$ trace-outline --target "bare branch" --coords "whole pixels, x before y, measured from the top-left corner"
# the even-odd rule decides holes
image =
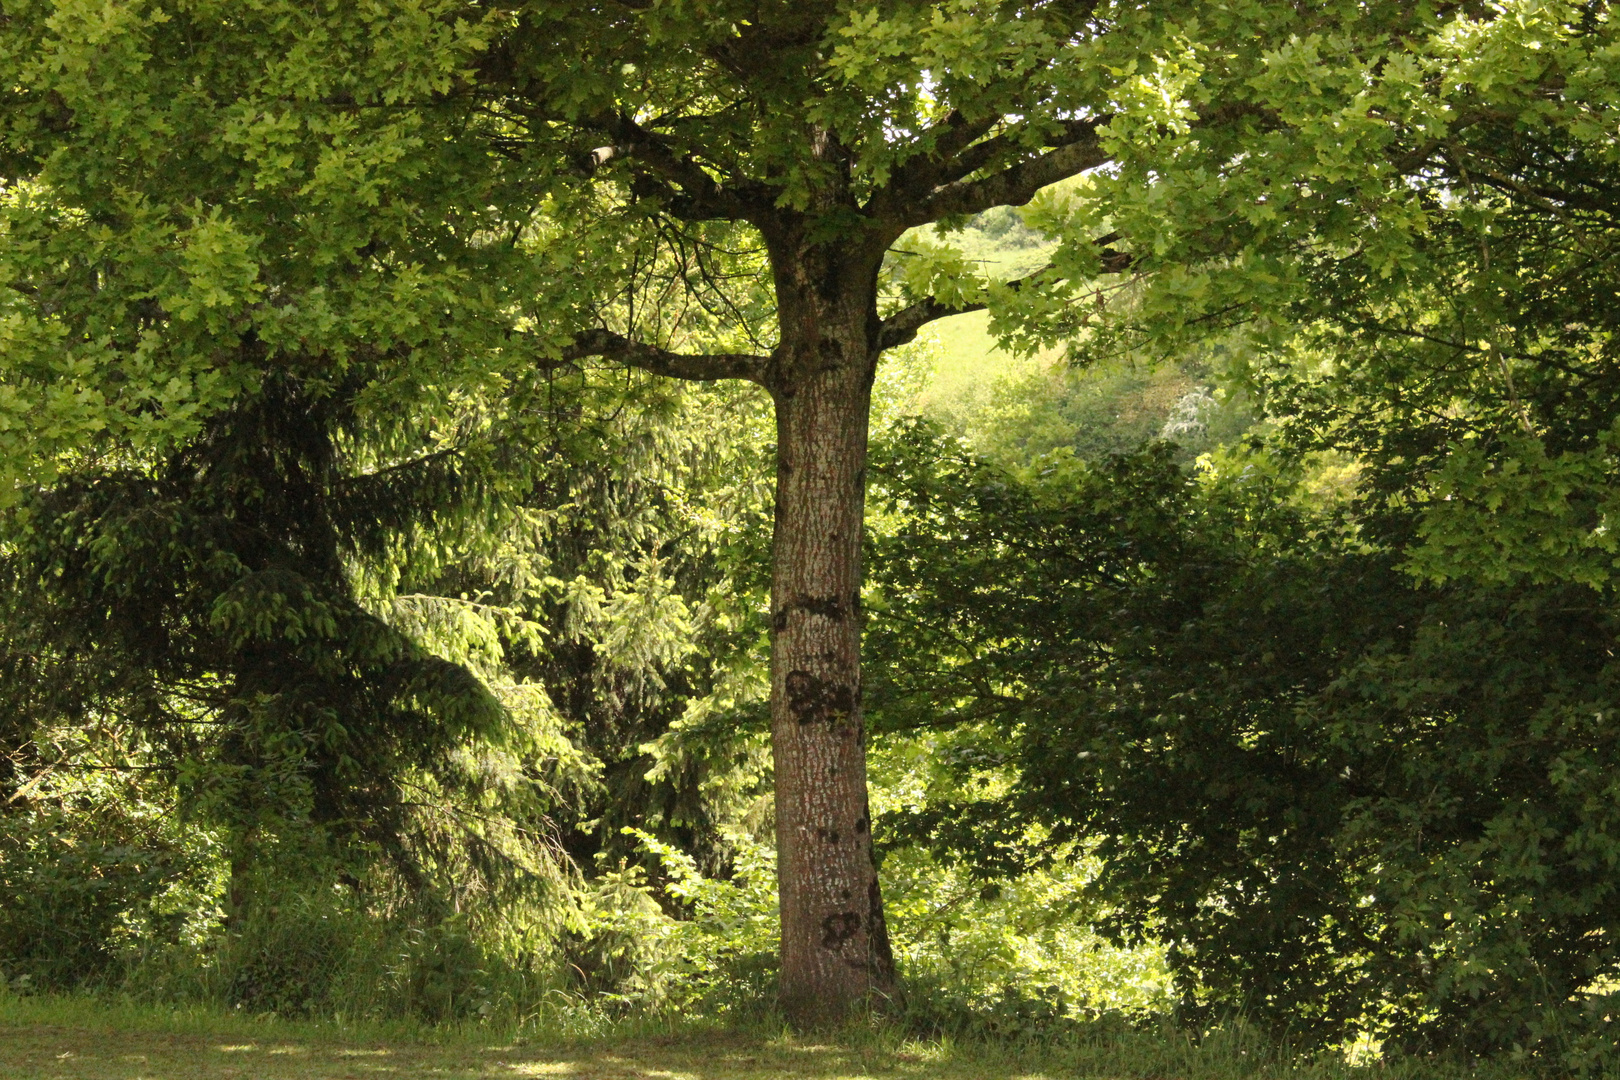
[[[768,357],[752,354],[684,354],[633,341],[610,330],[594,329],[580,334],[562,353],[558,360],[565,363],[591,356],[599,356],[662,376],[697,381],[716,381],[726,379],[741,379],[763,384]]]

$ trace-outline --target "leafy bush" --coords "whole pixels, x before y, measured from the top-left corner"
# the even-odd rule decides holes
[[[516,1013],[557,983],[544,955],[536,955],[531,942],[503,940],[499,919],[478,926],[378,875],[364,892],[358,878],[334,885],[348,870],[332,857],[319,830],[283,838],[273,854],[232,876],[227,848],[215,833],[180,819],[148,795],[166,790],[147,773],[112,772],[41,779],[32,799],[0,816],[0,981],[14,990],[107,991],[163,1002],[198,1001],[282,1016],[406,1017],[435,1022],[487,1014],[497,1008]]]
[[[560,981],[550,972],[534,979],[534,958],[506,948],[489,933],[480,934],[466,916],[423,908],[393,908],[348,889],[284,880],[258,884],[259,901],[207,938],[188,948],[174,947],[154,953],[128,972],[117,988],[137,998],[162,1001],[203,1001],[252,1013],[291,1017],[336,1017],[354,1020],[406,1019],[434,1023],[521,1013]]]
[[[776,882],[773,851],[740,831],[728,830],[725,837],[733,852],[730,877],[705,876],[692,855],[645,832],[629,833],[659,868],[663,884],[655,884],[644,867],[630,862],[598,876],[584,896],[580,924],[564,947],[578,988],[621,1007],[655,1010],[688,1009],[719,1015],[756,1010],[773,995],[777,940]]]
[[[1104,1020],[1133,1022],[1164,1010],[1170,1003],[1169,976],[1160,950],[1153,948],[1118,949],[1091,929],[1098,912],[1086,888],[1097,870],[1093,860],[1076,858],[1008,879],[986,882],[964,865],[945,865],[918,847],[895,847],[884,853],[883,868],[886,907],[895,926],[895,954],[906,983],[906,1014],[911,1025],[923,1030],[1003,1037],[1056,1037],[1063,1029]]]
[[[198,937],[217,915],[217,839],[206,831],[187,829],[144,796],[140,786],[94,772],[45,789],[46,798],[21,800],[0,814],[0,974],[21,985],[56,990],[118,982],[127,968],[151,953]]]
[[[909,1024],[931,1031],[958,1031],[1007,1036],[1035,1034],[1058,1022],[1144,1016],[1167,1003],[1168,976],[1155,950],[1119,950],[1077,922],[1077,911],[1091,905],[1081,894],[1095,867],[1089,864],[1034,874],[1004,886],[987,887],[960,867],[946,867],[916,848],[889,851],[880,875],[895,932],[894,947],[906,989],[900,1011]],[[774,1000],[778,928],[774,851],[757,840],[731,829],[733,868],[730,877],[706,876],[690,855],[647,834],[636,834],[643,850],[655,858],[664,882],[656,886],[642,867],[632,864],[599,876],[586,905],[584,925],[568,946],[577,986],[622,1009],[672,1010],[717,1017],[757,1016]],[[919,748],[912,745],[882,747],[873,758],[879,799],[892,798],[882,774]]]
[[[875,545],[873,717],[886,728],[941,731],[937,756],[950,781],[889,817],[889,826],[998,879],[1051,860],[1069,845],[1093,842],[1102,869],[1091,891],[1116,942],[1162,941],[1189,1019],[1239,1011],[1305,1044],[1327,1045],[1367,1031],[1395,1046],[1526,1052],[1597,1068],[1615,1030],[1602,984],[1620,971],[1620,739],[1611,718],[1620,701],[1613,605],[1584,587],[1414,582],[1374,531],[1305,496],[1303,478],[1260,455],[1228,455],[1187,476],[1165,446],[1091,466],[1057,456],[1020,475],[975,463],[925,428],[911,429],[877,461],[897,531]]]

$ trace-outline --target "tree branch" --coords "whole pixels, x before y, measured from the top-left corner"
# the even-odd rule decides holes
[[[755,220],[774,205],[769,192],[757,182],[744,179],[723,185],[713,177],[689,154],[682,156],[659,135],[643,127],[627,115],[595,117],[591,125],[609,133],[614,143],[591,150],[581,163],[587,172],[594,172],[615,158],[628,158],[636,166],[646,166],[642,176],[659,183],[670,213],[687,220]]]
[[[959,305],[946,305],[930,297],[901,309],[882,321],[879,337],[879,349],[887,349],[910,343],[925,325],[939,319],[985,309],[988,305],[982,301]]]
[[[1108,120],[1105,116],[1089,121],[1078,122],[1073,141],[1064,142],[1046,154],[973,181],[957,180],[943,185],[915,206],[911,224],[924,224],[949,215],[978,213],[997,205],[1024,205],[1044,187],[1108,162],[1112,155],[1103,149],[1095,129]],[[1011,142],[1005,135],[968,148],[961,156],[964,176],[984,165]]]
[[[1002,114],[991,114],[976,121],[968,121],[954,109],[945,119],[925,133],[934,135],[932,152],[929,156],[939,162],[949,161],[992,130],[1003,120]]]
[[[969,122],[958,110],[952,110],[945,118],[925,131],[919,141],[932,146],[896,167],[889,181],[870,202],[868,209],[881,215],[896,208],[903,210],[906,201],[925,197],[940,185],[966,174],[946,175],[946,170],[962,152],[993,129],[1003,118],[997,113]]]
[[[976,301],[960,304],[944,304],[931,296],[901,309],[882,321],[879,337],[879,348],[884,349],[910,343],[924,325],[939,319],[986,309],[988,302]],[[1048,264],[1023,277],[1003,283],[1000,286],[1015,292],[1052,267]]]
[[[966,148],[941,178],[941,184],[957,181],[989,166],[1003,155],[1024,149],[1018,142],[1013,131],[1007,131]],[[1110,114],[1085,120],[1070,119],[1059,122],[1057,134],[1046,141],[1046,149],[1055,150],[1081,143],[1092,145],[1099,144],[1096,129],[1113,118]]]
[[[911,160],[896,170],[890,183],[868,204],[871,212],[897,220],[906,227],[928,223],[951,213],[977,213],[996,205],[1025,203],[1044,186],[1106,162],[1110,157],[1102,152],[1096,131],[1109,117],[1061,121],[1057,135],[1046,142],[1052,151],[1040,157],[1018,163],[977,181],[963,183],[963,178],[993,165],[1000,158],[1028,150],[1019,140],[1019,131],[1008,130],[988,139],[981,138],[1005,118],[995,115],[970,123],[953,112],[935,128],[941,129],[931,153]]]
[[[742,379],[762,384],[769,358],[753,354],[684,354],[633,341],[610,330],[594,329],[580,334],[561,354],[559,362],[571,362],[590,356],[599,356],[662,376],[697,381],[716,381],[726,379]]]
[[[1112,114],[1060,121],[1058,133],[1046,143],[1053,148],[1044,155],[1017,163],[975,180],[962,179],[994,165],[997,158],[1021,148],[1017,131],[1008,131],[961,148],[952,160],[936,164],[935,174],[941,182],[927,196],[897,207],[899,220],[908,227],[928,223],[949,215],[976,214],[997,205],[1024,205],[1044,187],[1109,162],[1113,156],[1103,149],[1097,129],[1112,119]],[[1269,110],[1243,103],[1200,109],[1194,125],[1204,127],[1248,117],[1271,118]]]

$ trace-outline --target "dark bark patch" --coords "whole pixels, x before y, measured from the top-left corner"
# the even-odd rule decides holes
[[[789,713],[800,725],[823,721],[835,723],[854,714],[856,703],[854,691],[849,685],[825,680],[807,671],[795,670],[788,673],[786,680]]]
[[[784,603],[776,612],[773,618],[774,628],[779,633],[785,631],[789,614],[795,611],[801,611],[837,622],[846,619],[850,609],[836,597],[816,598],[800,595]]]
[[[854,827],[856,834],[862,834],[866,833],[869,827],[869,822],[867,816],[862,816],[856,820]]]
[[[852,911],[831,914],[822,921],[823,935],[821,945],[828,949],[837,949],[854,936],[859,930],[861,923],[859,914]]]
[[[837,844],[842,838],[841,833],[835,829],[820,828],[817,831],[818,838],[822,841],[830,844]]]

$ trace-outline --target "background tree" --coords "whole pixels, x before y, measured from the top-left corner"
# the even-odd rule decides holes
[[[1468,581],[1428,588],[1400,569],[1410,549],[1342,502],[1309,491],[1321,474],[1292,472],[1266,453],[1232,453],[1196,474],[1181,471],[1165,446],[1091,466],[1050,456],[1020,475],[972,461],[923,428],[883,450],[876,462],[883,506],[900,510],[895,533],[875,545],[872,651],[883,663],[871,697],[877,731],[935,731],[936,761],[927,796],[885,823],[899,842],[924,841],[944,858],[966,858],[986,881],[1006,881],[1079,845],[1102,863],[1091,892],[1118,940],[1163,942],[1189,1019],[1234,1011],[1319,1045],[1366,1031],[1412,1050],[1525,1048],[1572,1066],[1601,1060],[1616,955],[1609,941],[1620,904],[1608,870],[1617,836],[1604,791],[1615,766],[1613,628],[1600,595],[1566,583],[1514,588]]]
[[[1592,118],[1614,114],[1607,12],[1576,6],[1520,12],[1504,23],[1459,19],[1427,61],[1455,74],[1456,111],[1371,117],[1364,93],[1309,66],[1296,67],[1297,101],[1336,100],[1391,161],[1420,163],[1407,175],[1348,170],[1330,157],[1284,183],[1277,155],[1241,158],[1187,143],[1206,168],[1163,173],[1166,195],[1186,208],[1156,254],[1142,253],[1137,296],[1094,321],[1086,352],[1177,350],[1216,332],[1232,364],[1225,377],[1260,403],[1266,423],[1188,476],[1171,467],[1167,449],[1083,466],[1058,454],[1007,472],[955,459],[950,447],[921,432],[886,461],[884,480],[904,523],[874,559],[885,608],[874,643],[893,675],[873,694],[880,723],[954,728],[937,802],[908,826],[996,875],[1051,854],[1043,843],[1095,838],[1117,932],[1163,939],[1191,1010],[1228,1006],[1324,1042],[1371,1029],[1409,1046],[1529,1050],[1569,1068],[1601,1069],[1612,1051],[1615,824],[1607,792],[1615,766],[1609,513],[1615,497],[1613,293],[1615,142]],[[1117,199],[1118,225],[1139,204]]]
[[[497,242],[513,191],[446,137],[457,121],[451,114],[355,105],[431,98],[478,40],[470,28],[397,10],[342,14],[302,6],[157,8],[11,5],[0,27],[8,86],[1,136],[6,415],[6,566],[16,577],[7,629],[7,741],[32,781],[133,765],[189,796],[168,811],[228,836],[239,902],[276,852],[309,856],[302,873],[330,885],[340,874],[385,897],[389,863],[415,901],[443,916],[483,885],[556,879],[544,829],[509,830],[520,807],[535,827],[548,799],[507,751],[530,736],[465,664],[447,663],[379,615],[374,577],[410,577],[482,526],[527,459],[503,453],[488,404],[524,389],[500,379],[491,357],[515,353],[509,306],[534,297],[534,261]],[[87,744],[58,755],[53,733],[77,721]]]

